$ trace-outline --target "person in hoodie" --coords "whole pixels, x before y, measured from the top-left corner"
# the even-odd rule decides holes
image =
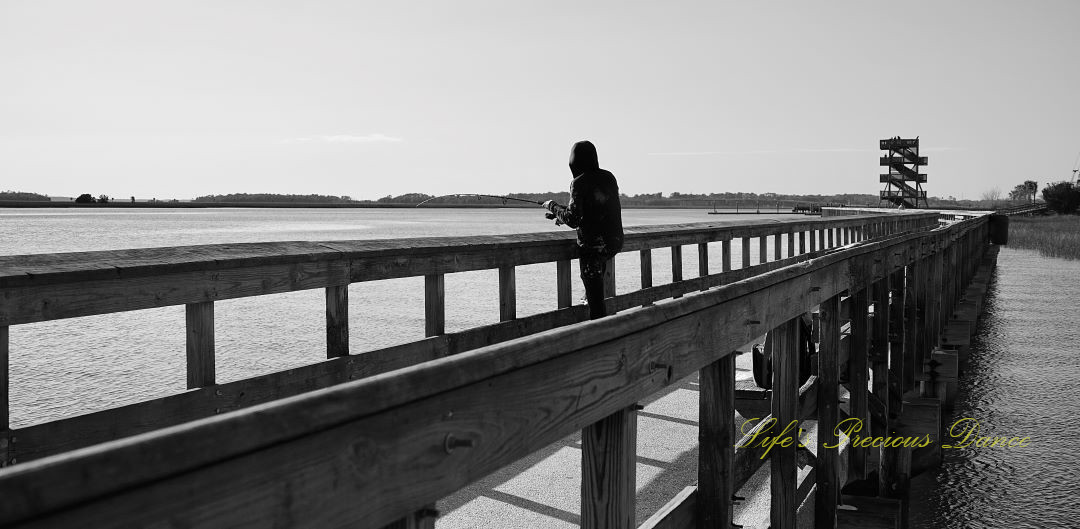
[[[577,242],[580,252],[580,274],[585,290],[590,320],[606,316],[603,277],[610,260],[622,249],[624,236],[621,215],[621,207],[617,182],[613,174],[599,167],[595,146],[590,141],[580,141],[573,145],[570,156],[569,165],[573,179],[570,188],[570,202],[565,207],[550,199],[542,205],[550,212],[545,217],[555,220],[556,224],[564,224],[577,230]]]

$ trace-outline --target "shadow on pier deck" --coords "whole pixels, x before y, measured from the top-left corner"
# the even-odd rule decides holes
[[[769,223],[714,223],[629,228],[625,251],[640,253],[642,289],[609,298],[610,318],[585,322],[585,308],[571,305],[573,239],[570,233],[380,241],[248,244],[0,258],[0,462],[0,525],[7,527],[431,527],[442,514],[440,526],[725,527],[734,521],[750,527],[845,527],[902,526],[909,477],[940,459],[940,448],[872,446],[878,436],[941,438],[940,409],[954,388],[969,320],[978,314],[978,293],[991,258],[987,215],[864,211],[845,209],[821,218]],[[14,430],[8,428],[8,327],[27,323],[172,305],[186,306],[188,393]],[[326,362],[225,384],[215,384],[214,301],[316,288],[326,289]],[[348,284],[355,282],[424,275],[427,339],[362,354],[349,354]],[[498,268],[501,323],[445,334],[444,274]],[[517,318],[515,266],[553,262],[559,307],[549,313]],[[771,391],[749,382],[747,356],[736,353],[771,332]],[[651,249],[671,247],[673,282],[653,286]],[[800,359],[800,318],[812,312],[814,355]],[[682,279],[682,247],[697,246],[699,278]],[[835,433],[846,418],[864,425],[857,438]],[[798,362],[810,360],[815,373],[800,386]],[[722,246],[718,271],[708,263],[709,244]],[[741,267],[733,269],[734,241],[741,243]],[[494,503],[511,506],[507,519],[495,513]]]

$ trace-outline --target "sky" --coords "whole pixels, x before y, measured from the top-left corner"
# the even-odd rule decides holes
[[[597,145],[601,166],[616,174],[622,193],[878,193],[878,139],[920,136],[929,196],[976,199],[996,189],[1005,194],[1024,179],[1044,182],[1070,180],[1080,149],[1080,1],[827,1],[727,2],[411,1],[154,1],[0,0],[0,188],[53,195],[174,198],[233,193],[312,193],[369,199],[414,192],[433,194],[561,191],[569,187],[568,153],[573,142],[587,138]]]

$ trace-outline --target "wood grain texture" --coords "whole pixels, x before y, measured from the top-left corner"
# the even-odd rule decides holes
[[[704,277],[709,275],[709,270],[708,247],[707,243],[699,243],[697,248],[698,252],[698,277]]]
[[[187,385],[188,389],[210,386],[215,384],[215,350],[214,309],[213,302],[187,303],[185,312],[186,328]]]
[[[516,269],[512,266],[499,267],[499,297],[500,321],[507,321],[516,319]]]
[[[759,257],[758,262],[763,264],[769,262],[768,255],[768,251],[767,236],[759,236],[758,239],[759,243],[758,252]]]
[[[445,279],[443,274],[429,274],[425,276],[425,336],[429,337],[440,335],[445,333]]]
[[[670,248],[671,256],[672,283],[677,283],[683,281],[683,271],[682,246],[674,246]],[[672,297],[680,297],[680,294],[676,294]]]
[[[635,523],[637,424],[637,413],[632,407],[620,410],[584,428],[582,438],[581,528],[586,529],[634,529]]]
[[[851,318],[849,355],[848,364],[849,373],[850,411],[851,417],[861,420],[863,424],[861,435],[868,435],[870,426],[868,395],[868,377],[869,322],[868,315],[869,293],[866,287],[854,287],[858,289],[851,294],[850,301]],[[857,479],[865,479],[867,475],[868,448],[851,446],[849,450],[849,474]]]
[[[821,339],[817,357],[818,362],[817,407],[818,412],[816,481],[817,491],[815,498],[815,529],[833,529],[836,525],[836,509],[839,499],[840,482],[839,467],[839,437],[836,433],[836,426],[838,422],[839,382],[840,308],[840,296],[835,296],[820,304],[821,326]]]
[[[798,422],[799,330],[800,321],[793,318],[772,331],[777,335],[772,357],[773,369],[773,380],[772,417],[776,418],[775,437],[781,439],[789,439],[787,446],[781,444],[774,447],[770,456],[771,466],[771,479],[770,483],[772,503],[770,512],[771,526],[775,529],[796,529],[797,525],[797,446],[799,442]],[[784,429],[794,423],[791,429]]]
[[[750,251],[751,246],[750,241],[750,237],[741,237],[741,268],[745,269],[750,267],[751,260]]]
[[[642,290],[653,286],[652,252],[650,249],[644,249],[639,251],[640,269],[640,282]]]
[[[572,295],[572,270],[571,261],[567,259],[556,261],[556,279],[557,301],[557,308],[561,309],[569,307],[573,304]],[[649,250],[643,250],[644,253]]]
[[[327,358],[343,357],[349,355],[349,328],[348,305],[348,284],[336,286],[326,287],[325,292],[326,320],[326,338]]]
[[[722,264],[721,262],[722,272],[730,272],[732,269],[732,255],[731,240],[721,241],[721,256]]]
[[[792,257],[796,254],[795,237],[794,231],[787,234],[788,238],[788,254],[787,252],[788,257]]]
[[[8,430],[10,423],[10,360],[10,335],[8,326],[0,325],[0,431]],[[0,464],[6,459],[0,456]]]
[[[699,372],[698,481],[697,522],[700,527],[727,527],[732,523],[733,507],[731,499],[735,493],[734,482],[735,422],[735,355],[730,355],[708,365]]]

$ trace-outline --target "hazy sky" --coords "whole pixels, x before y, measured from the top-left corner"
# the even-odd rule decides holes
[[[877,141],[890,136],[921,137],[930,195],[976,198],[993,187],[1006,192],[1022,180],[1068,180],[1080,149],[1080,1],[614,2],[412,1],[22,1],[0,0],[0,188],[69,196],[80,194],[169,198],[238,192],[315,193],[374,199],[388,194],[565,190],[569,184],[567,157],[572,142],[587,138],[597,144],[601,165],[615,172],[624,193],[714,192],[875,193],[880,189]]]

